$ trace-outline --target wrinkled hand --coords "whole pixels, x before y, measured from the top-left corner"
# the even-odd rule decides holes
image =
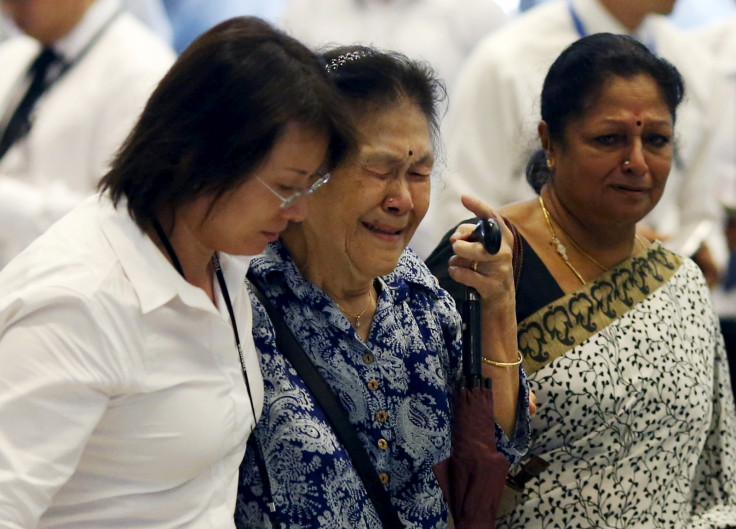
[[[481,242],[468,242],[467,239],[476,227],[472,224],[464,224],[460,225],[450,239],[455,254],[449,261],[449,274],[456,281],[476,289],[481,297],[483,305],[506,306],[510,304],[515,305],[512,263],[513,236],[507,226],[495,213],[491,207],[479,199],[465,194],[462,198],[464,206],[479,218],[494,218],[498,221],[502,231],[502,242],[498,253],[492,255],[486,251]]]

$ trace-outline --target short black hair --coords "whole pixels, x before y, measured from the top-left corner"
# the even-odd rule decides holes
[[[147,228],[165,208],[173,209],[202,195],[213,194],[215,200],[247,178],[265,159],[290,122],[296,122],[328,136],[329,148],[324,170],[329,170],[342,159],[354,142],[353,130],[338,93],[328,77],[323,60],[295,39],[256,17],[239,17],[221,23],[203,34],[184,51],[153,92],[137,123],[113,161],[111,169],[100,181],[99,190],[109,191],[114,203],[125,197],[132,217],[141,228]]]
[[[677,69],[666,60],[654,54],[645,46],[630,36],[607,33],[598,33],[581,38],[566,48],[553,63],[545,77],[541,97],[541,119],[547,123],[550,139],[564,144],[567,127],[570,122],[582,116],[599,95],[606,82],[615,77],[629,79],[641,74],[646,75],[655,81],[674,122],[677,108],[683,99],[685,90],[683,79]],[[545,152],[540,150],[534,153],[527,166],[527,180],[538,193],[551,174],[545,164]]]
[[[353,45],[321,50],[321,54],[328,66],[329,74],[353,114],[361,114],[378,110],[405,98],[417,105],[425,116],[430,127],[431,138],[435,149],[439,146],[440,103],[445,101],[447,93],[445,85],[428,63],[411,59],[402,53],[365,46]]]

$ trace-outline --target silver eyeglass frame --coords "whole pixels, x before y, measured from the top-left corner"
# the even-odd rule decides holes
[[[323,173],[321,177],[317,180],[307,189],[303,191],[297,191],[288,197],[284,197],[259,176],[255,176],[257,180],[276,197],[281,200],[280,209],[285,209],[293,205],[298,200],[312,194],[329,181],[331,177],[331,173]]]

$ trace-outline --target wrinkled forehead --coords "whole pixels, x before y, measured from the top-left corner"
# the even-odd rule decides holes
[[[355,117],[355,125],[359,136],[358,155],[362,157],[396,156],[402,158],[411,151],[411,156],[422,157],[433,155],[433,146],[429,121],[417,105],[404,100],[390,106],[370,112],[364,112]]]

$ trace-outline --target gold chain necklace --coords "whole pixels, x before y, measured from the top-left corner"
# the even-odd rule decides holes
[[[582,276],[572,264],[569,260],[567,253],[567,249],[557,236],[552,225],[549,213],[540,193],[538,200],[545,220],[551,235],[551,239],[549,243],[556,251],[566,265],[573,273],[581,283],[584,286],[586,283]]]
[[[337,307],[346,315],[355,320],[355,328],[359,329],[361,325],[360,319],[366,312],[374,298],[374,291],[372,286],[369,292],[369,300],[361,311],[356,315],[352,314],[346,310],[336,302]]]
[[[604,272],[609,270],[610,268],[603,265],[589,254],[581,247],[577,244],[575,240],[560,226],[560,228],[567,238],[580,254],[586,258],[592,263],[599,268]],[[642,238],[638,233],[635,233],[635,239],[634,248],[637,241],[641,245],[642,249],[646,248],[646,244]]]
[[[551,217],[542,197],[540,193],[538,200],[544,217],[551,235],[551,240],[549,244],[553,247],[561,258],[582,284],[587,284],[581,275],[569,260],[567,253],[567,249],[557,236],[553,228],[551,221]],[[604,272],[609,270],[610,267],[606,267],[586,252],[563,230],[567,238],[581,255],[588,259],[592,263]],[[646,249],[646,244],[639,234],[635,234],[635,241],[639,242],[643,249]]]

